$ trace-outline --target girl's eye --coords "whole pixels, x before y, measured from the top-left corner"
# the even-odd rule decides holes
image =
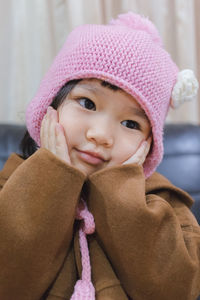
[[[126,127],[131,129],[135,129],[139,130],[140,128],[140,126],[138,122],[130,120],[126,120],[120,123],[122,124],[122,125]]]
[[[96,110],[96,106],[95,106],[94,102],[87,98],[81,98],[77,99],[79,104],[83,107],[89,110]]]

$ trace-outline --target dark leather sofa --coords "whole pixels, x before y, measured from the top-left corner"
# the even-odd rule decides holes
[[[192,210],[200,225],[200,126],[197,126],[189,124],[185,124],[177,125],[171,124],[165,126],[164,133],[164,150],[165,148],[164,158],[157,171],[166,176],[172,183],[188,192],[195,200]],[[25,127],[17,125],[10,125],[0,124],[0,170],[1,170],[6,160],[11,153],[14,152],[20,153],[19,144],[25,132]],[[200,300],[199,296],[198,300]]]

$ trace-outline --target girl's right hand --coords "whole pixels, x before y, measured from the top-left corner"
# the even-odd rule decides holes
[[[69,155],[67,143],[63,127],[58,123],[58,115],[56,110],[49,106],[47,110],[47,112],[42,121],[40,133],[41,147],[44,148],[48,149],[50,151],[58,157],[63,160],[69,164],[71,164],[70,158]]]

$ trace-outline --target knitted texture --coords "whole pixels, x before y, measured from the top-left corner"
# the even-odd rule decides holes
[[[152,150],[146,159],[144,166],[144,172],[146,177],[150,176],[154,171],[162,159],[163,155],[163,128],[165,119],[168,111],[172,89],[176,81],[178,70],[168,53],[163,49],[161,40],[155,26],[147,19],[130,12],[119,16],[117,20],[112,20],[110,24],[106,25],[86,25],[80,26],[73,30],[41,83],[39,90],[27,109],[26,116],[27,128],[32,138],[40,145],[40,130],[41,122],[46,112],[47,108],[51,103],[54,97],[63,85],[70,80],[84,78],[96,78],[107,81],[121,88],[135,98],[144,110],[151,124],[153,136],[153,141]]]
[[[89,212],[86,204],[84,200],[82,198],[77,209],[76,218],[76,219],[83,220],[83,228],[79,228],[79,239],[81,255],[82,265],[82,279],[77,281],[74,290],[71,300],[95,300],[95,290],[93,285],[91,281],[91,269],[89,253],[87,241],[86,234],[91,234],[93,233],[95,229],[95,225],[93,215]]]

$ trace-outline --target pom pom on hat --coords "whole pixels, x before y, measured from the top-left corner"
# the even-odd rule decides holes
[[[126,26],[133,29],[134,30],[139,30],[144,31],[150,35],[153,41],[162,47],[164,45],[163,44],[158,31],[156,27],[154,25],[148,18],[140,16],[140,15],[132,13],[133,12],[129,12],[125,14],[120,14],[117,19],[113,19],[108,23],[111,25],[115,25]]]
[[[195,76],[193,71],[188,69],[186,69],[179,72],[177,77],[177,81],[173,88],[172,93],[171,102],[170,104],[172,108],[177,108],[182,104],[187,101],[190,101],[194,99],[197,94],[199,86],[199,84]]]

